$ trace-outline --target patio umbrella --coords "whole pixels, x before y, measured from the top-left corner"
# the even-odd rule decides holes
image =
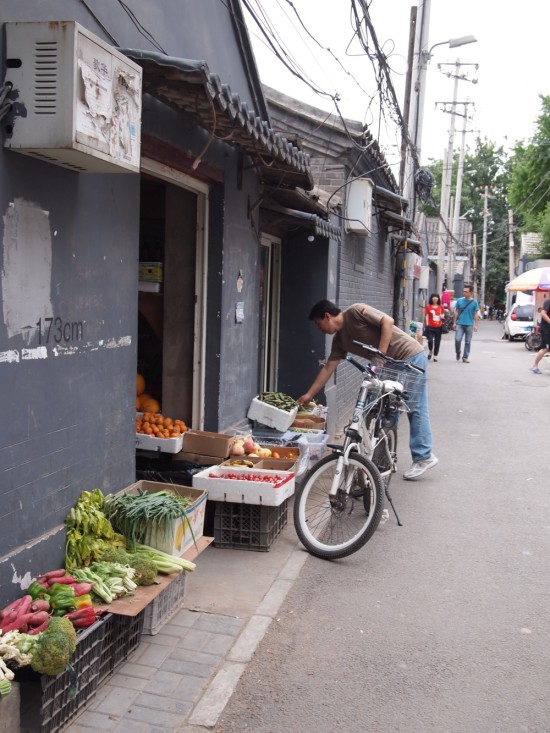
[[[550,291],[550,267],[542,267],[529,270],[523,273],[509,282],[506,287],[506,291],[525,291],[529,290],[542,291]]]

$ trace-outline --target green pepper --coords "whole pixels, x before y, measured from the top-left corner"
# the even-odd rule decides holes
[[[35,581],[30,584],[27,590],[27,594],[31,595],[33,601],[39,599],[49,600],[49,591],[41,584]]]
[[[49,587],[50,600],[49,598],[50,605],[56,616],[58,611],[64,612],[74,610],[76,602],[76,598],[72,587],[62,584],[54,583]]]

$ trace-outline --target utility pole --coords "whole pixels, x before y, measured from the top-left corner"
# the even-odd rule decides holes
[[[488,206],[488,192],[489,188],[486,184],[484,187],[484,197],[483,220],[483,232],[482,255],[481,280],[480,305],[485,306],[485,293],[486,271],[487,238],[487,220],[489,215]]]
[[[474,232],[473,237],[473,259],[472,263],[473,273],[473,297],[477,300],[478,289],[477,278],[477,236]]]
[[[454,262],[455,246],[458,242],[459,238],[459,226],[464,165],[465,154],[466,122],[467,118],[465,113],[463,119],[462,137],[459,161],[456,184],[456,191],[455,196],[453,222],[451,230],[452,236],[449,247],[448,262],[448,272],[447,279],[450,284],[454,269]]]
[[[455,73],[449,73],[454,79],[453,99],[450,105],[450,110],[446,110],[446,102],[443,109],[451,114],[451,121],[449,133],[449,140],[443,167],[441,191],[439,231],[437,268],[437,293],[442,291],[445,263],[445,254],[448,237],[448,233],[451,228],[449,224],[449,214],[450,194],[452,182],[452,175],[455,123],[455,115],[460,114],[456,110],[458,104],[464,105],[465,111],[469,102],[457,102],[458,88],[458,81],[463,80],[477,82],[460,73],[460,66],[474,66],[478,68],[478,64],[462,64],[458,58],[454,64]],[[451,289],[452,273],[449,266],[449,281],[446,286]],[[452,259],[450,255],[450,246],[449,249],[449,259]],[[440,68],[446,64],[439,64]]]
[[[510,281],[514,278],[515,274],[515,270],[514,229],[513,210],[509,208],[508,213],[509,244],[509,279]],[[510,297],[508,293],[508,298]],[[509,307],[506,309],[509,310]]]

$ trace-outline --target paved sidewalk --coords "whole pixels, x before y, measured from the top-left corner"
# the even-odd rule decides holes
[[[198,733],[214,727],[242,674],[309,555],[297,543],[293,526],[286,526],[267,553],[261,552],[222,549],[210,547],[197,559],[197,570],[188,576],[186,594],[181,607],[155,636],[143,635],[139,646],[124,665],[103,684],[84,710],[63,729],[63,733],[91,733],[99,730],[116,733]]]

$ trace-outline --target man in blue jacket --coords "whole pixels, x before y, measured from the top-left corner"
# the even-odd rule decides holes
[[[462,356],[463,363],[469,363],[470,348],[473,332],[478,330],[479,308],[478,302],[473,297],[473,288],[469,285],[464,285],[464,295],[456,301],[453,319],[453,330],[455,330],[455,344],[456,360],[459,361],[461,357],[462,341],[464,338],[464,350]]]

